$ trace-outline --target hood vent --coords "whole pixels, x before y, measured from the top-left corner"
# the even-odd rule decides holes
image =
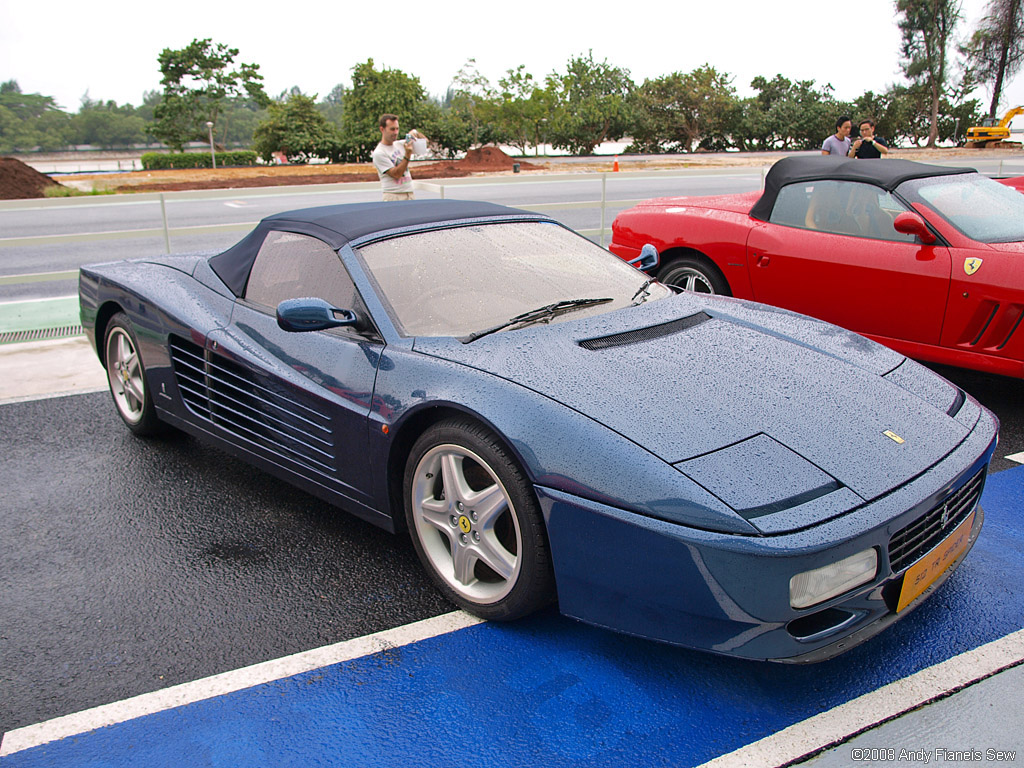
[[[702,311],[693,315],[680,319],[657,325],[613,335],[580,341],[578,346],[591,351],[595,351],[615,347],[644,342],[681,332],[690,329],[712,318]]]

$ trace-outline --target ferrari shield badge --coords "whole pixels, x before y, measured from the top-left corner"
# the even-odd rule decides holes
[[[973,257],[965,260],[963,267],[965,272],[968,276],[972,275],[978,271],[982,265],[983,261],[982,259]]]
[[[906,441],[904,439],[894,432],[890,430],[885,430],[883,434],[898,444],[902,444]]]

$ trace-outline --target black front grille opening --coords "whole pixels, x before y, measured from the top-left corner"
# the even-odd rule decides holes
[[[711,317],[702,311],[687,317],[661,324],[614,335],[584,340],[578,343],[582,348],[593,351],[648,341],[684,331],[711,319]]]
[[[984,482],[985,466],[979,472],[960,488],[952,493],[922,516],[899,531],[891,537],[888,548],[891,572],[899,573],[908,568],[932,549],[966,519],[975,508],[980,498]]]
[[[788,633],[796,639],[803,641],[839,630],[857,618],[858,614],[839,608],[828,608],[809,615],[801,617],[790,622],[787,626]]]

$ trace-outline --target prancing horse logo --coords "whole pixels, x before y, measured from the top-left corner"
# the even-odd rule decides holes
[[[965,260],[963,267],[965,272],[968,276],[972,275],[978,271],[982,265],[984,259],[971,257]]]

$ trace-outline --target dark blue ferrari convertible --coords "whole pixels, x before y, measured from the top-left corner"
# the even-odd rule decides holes
[[[898,353],[831,325],[769,306],[670,289],[546,216],[476,202],[418,201],[311,208],[271,216],[235,246],[221,253],[186,254],[88,266],[80,271],[82,323],[106,368],[117,413],[140,436],[173,425],[390,531],[407,530],[426,569],[451,601],[485,619],[514,619],[556,600],[563,614],[618,631],[722,654],[794,662],[827,659],[874,635],[927,598],[961,562],[983,526],[979,502],[998,432],[995,418],[963,391]]]

